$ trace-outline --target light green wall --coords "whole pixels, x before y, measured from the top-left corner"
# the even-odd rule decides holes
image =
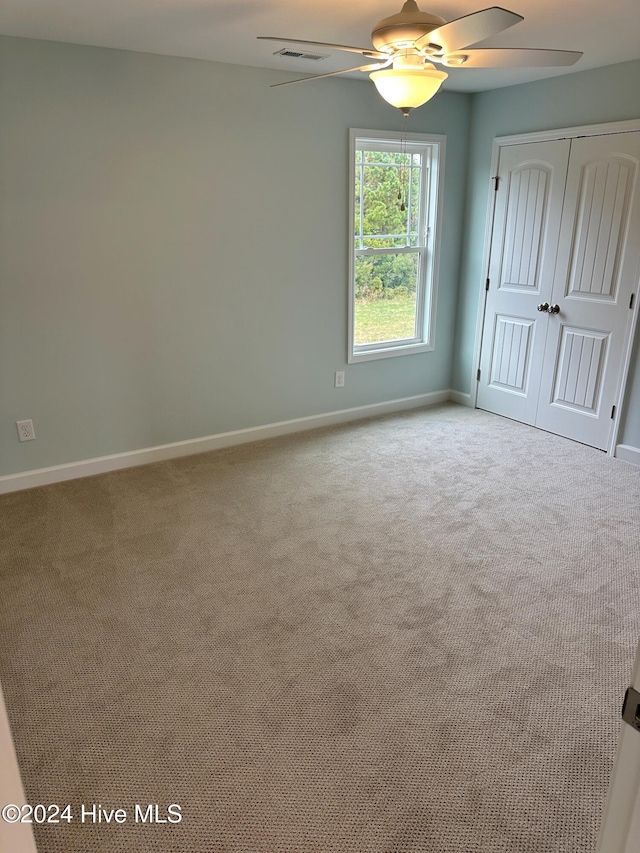
[[[369,81],[331,80],[271,90],[268,83],[285,79],[285,74],[244,67],[40,41],[0,37],[0,475],[449,388],[461,243],[471,96],[444,92],[411,118],[409,129],[447,135],[445,202],[435,352],[346,366],[348,127],[400,130],[400,112],[383,103]],[[33,418],[37,441],[19,444],[15,420]],[[333,389],[334,370],[346,369],[346,388]]]
[[[460,284],[457,329],[451,387],[469,393],[473,368],[472,360],[475,338],[478,307],[483,278],[482,262],[488,197],[490,190],[490,167],[493,139],[498,136],[542,130],[640,118],[640,60],[473,95],[472,104],[472,129],[468,177],[463,272]],[[640,370],[637,346],[620,442],[640,448]]]

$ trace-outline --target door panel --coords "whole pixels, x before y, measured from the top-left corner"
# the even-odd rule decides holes
[[[500,278],[498,284],[499,289],[519,289],[524,288],[540,290],[540,265],[544,232],[545,216],[548,212],[549,190],[552,174],[551,167],[539,163],[535,165],[527,165],[513,169],[508,177],[508,192],[505,215],[506,231]]]
[[[500,190],[497,194],[489,273],[491,283],[487,301],[477,406],[533,425],[535,420],[539,387],[539,375],[544,349],[548,316],[537,311],[537,304],[550,300],[560,227],[560,222],[570,145],[569,139],[541,143],[506,146],[501,150],[498,174]]]
[[[554,377],[553,403],[594,415],[598,415],[600,392],[609,334],[602,332],[590,331],[563,326],[560,332],[559,355]]]
[[[533,323],[526,319],[496,315],[495,322],[495,332],[493,340],[493,351],[489,384],[490,388],[500,388],[525,396],[528,392],[527,383],[528,383],[531,348],[533,337]]]
[[[640,132],[604,136],[584,137],[572,141],[559,246],[550,302],[559,306],[559,313],[549,316],[535,425],[601,449],[607,449],[612,424],[611,413],[621,394],[620,381],[631,319],[630,296],[637,286],[640,257]]]
[[[625,233],[629,223],[630,204],[635,173],[634,164],[612,157],[586,164],[582,169],[579,178],[577,207],[574,242],[568,278],[567,295],[579,298],[585,294],[615,301],[615,288],[618,282],[617,267]]]

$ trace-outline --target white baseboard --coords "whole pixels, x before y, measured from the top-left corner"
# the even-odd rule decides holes
[[[0,477],[0,494],[7,493],[136,466],[210,451],[227,447],[321,427],[409,409],[434,405],[452,400],[454,392],[444,390],[425,394],[290,420],[147,448],[23,472]]]
[[[471,399],[471,394],[453,390],[451,390],[449,399],[453,402],[465,406],[470,407],[472,406]]]
[[[633,464],[640,465],[640,448],[628,445],[618,444],[615,449],[615,457],[622,460]]]

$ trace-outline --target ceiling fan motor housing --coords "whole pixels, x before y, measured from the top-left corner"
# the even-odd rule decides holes
[[[374,26],[371,36],[374,47],[379,51],[390,53],[398,49],[412,48],[414,41],[429,32],[445,24],[446,20],[438,16],[421,11],[414,0],[406,0],[401,12],[383,19]]]

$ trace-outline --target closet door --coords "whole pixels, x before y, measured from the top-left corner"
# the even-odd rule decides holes
[[[478,407],[531,424],[535,422],[549,316],[538,309],[539,304],[550,303],[560,228],[560,223],[570,146],[569,139],[502,147],[500,154],[489,271],[489,289],[486,306],[477,403]]]
[[[572,141],[557,259],[550,298],[551,312],[545,316],[548,325],[535,426],[606,450],[611,430],[612,406],[620,404],[622,370],[626,354],[632,313],[630,309],[631,295],[637,287],[640,264],[640,132],[578,138]]]

